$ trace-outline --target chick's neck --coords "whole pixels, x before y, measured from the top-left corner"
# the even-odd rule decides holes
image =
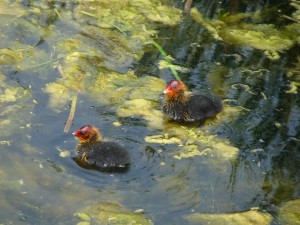
[[[182,90],[176,92],[166,96],[167,103],[168,102],[174,102],[178,103],[178,102],[183,104],[187,102],[189,98],[189,96]]]

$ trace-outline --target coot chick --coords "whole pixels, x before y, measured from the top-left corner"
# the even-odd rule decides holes
[[[201,125],[204,123],[206,118],[212,117],[222,111],[222,106],[221,102],[218,98],[214,97],[210,97],[202,95],[193,95],[189,94],[186,85],[182,81],[174,80],[169,83],[164,91],[165,96],[164,101],[163,108],[163,112],[169,117],[177,121],[192,122],[199,121]]]
[[[73,133],[80,141],[76,148],[78,155],[75,160],[79,165],[85,168],[94,168],[98,169],[102,171],[113,172],[124,172],[128,169],[130,162],[130,158],[127,150],[118,144],[113,142],[102,141],[102,135],[99,130],[95,127],[89,125],[85,125]]]

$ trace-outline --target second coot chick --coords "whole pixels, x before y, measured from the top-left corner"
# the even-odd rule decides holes
[[[213,97],[209,97],[202,95],[193,95],[189,94],[186,85],[182,81],[172,80],[167,86],[164,92],[165,96],[164,100],[163,109],[164,113],[169,117],[175,120],[183,121],[188,122],[200,121],[200,124],[204,122],[206,118],[212,117],[222,111],[222,106],[221,101],[217,98]]]
[[[85,125],[72,134],[77,137],[80,142],[77,146],[77,150],[78,156],[74,159],[78,164],[84,167],[93,167],[97,168],[101,170],[113,171],[119,171],[123,169],[128,169],[130,162],[130,158],[127,150],[118,144],[114,142],[107,142],[102,140],[102,136],[99,130],[95,127],[89,125]]]

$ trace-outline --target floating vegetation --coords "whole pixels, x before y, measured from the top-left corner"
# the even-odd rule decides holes
[[[90,38],[94,37],[98,39],[97,44],[99,45],[97,51],[102,50],[107,54],[109,51],[120,56],[125,56],[127,60],[133,59],[137,60],[140,59],[144,52],[143,46],[150,40],[152,36],[157,34],[156,28],[158,27],[157,24],[163,24],[167,26],[173,26],[178,24],[182,18],[180,10],[166,6],[158,1],[151,1],[147,0],[142,2],[138,0],[126,0],[121,3],[118,1],[102,1],[92,0],[90,1],[79,1],[79,5],[75,11],[78,19],[80,23],[91,24],[98,29],[91,32],[84,31]],[[100,48],[102,44],[104,48]],[[110,54],[110,58],[114,55]]]
[[[3,23],[0,28],[2,34],[7,33],[12,35],[12,39],[3,38],[5,46],[12,46],[18,50],[4,49],[0,49],[0,64],[7,65],[12,65],[18,63],[16,67],[19,70],[32,70],[45,66],[62,64],[66,77],[61,77],[52,83],[46,84],[45,91],[51,94],[49,105],[54,108],[58,108],[63,106],[73,98],[74,94],[82,93],[83,88],[92,80],[86,81],[90,76],[95,77],[99,70],[103,71],[112,70],[122,72],[126,72],[136,60],[140,59],[144,53],[144,45],[148,43],[152,36],[157,33],[156,29],[162,24],[169,26],[173,26],[179,23],[182,18],[180,10],[164,5],[158,1],[146,1],[142,2],[135,0],[118,2],[120,1],[96,1],[79,1],[77,7],[74,8],[74,13],[76,20],[71,19],[71,14],[58,10],[60,8],[51,9],[51,7],[37,3],[27,12],[33,19],[29,21],[22,17],[15,17],[18,11],[16,9],[13,16],[7,15],[1,15]],[[37,44],[41,40],[41,36],[47,37],[47,44],[53,47],[53,52],[50,53],[40,49],[34,52],[31,47]],[[57,18],[66,25],[70,31],[73,29],[72,33],[65,33],[54,25],[51,28],[51,35],[46,28]],[[11,8],[11,4],[6,3],[1,3],[1,9],[6,9]],[[22,10],[18,15],[24,15]]]
[[[8,0],[2,0],[4,1],[0,1],[0,15],[11,15],[16,16],[14,15],[23,16],[21,15],[25,14],[25,10],[23,8],[19,7],[18,8],[18,3],[10,3],[9,5]]]
[[[101,73],[96,75],[86,74],[82,74],[81,67],[75,64],[79,61],[82,66],[88,62],[84,55],[78,53],[67,57],[68,63],[65,64],[64,72],[64,76],[55,82],[47,85],[46,90],[50,95],[50,104],[55,107],[58,107],[65,104],[75,92],[79,92],[90,95],[96,101],[104,105],[108,105],[116,110],[118,116],[123,117],[142,116],[148,123],[149,127],[159,129],[167,129],[168,133],[163,134],[167,136],[159,137],[145,137],[147,142],[166,144],[176,144],[180,145],[180,153],[173,156],[178,159],[193,157],[197,155],[209,155],[218,158],[226,158],[231,159],[236,157],[238,150],[225,141],[219,140],[213,135],[203,133],[193,129],[189,130],[180,126],[175,126],[171,128],[166,127],[163,114],[159,108],[161,104],[160,97],[165,86],[165,82],[158,78],[147,76],[139,78],[135,76],[133,72],[129,72],[123,75],[115,72],[105,74]],[[226,107],[225,114],[221,116],[225,119],[238,112],[230,112],[229,107]],[[61,97],[61,93],[63,93],[64,98]]]
[[[249,211],[237,213],[219,214],[211,214],[197,213],[184,217],[192,224],[225,224],[238,225],[242,224],[247,225],[269,225],[273,219],[271,215],[269,213],[261,212],[257,210],[251,210]]]
[[[125,225],[129,224],[136,225],[152,225],[153,223],[142,215],[138,213],[129,211],[129,210],[118,204],[114,203],[105,202],[103,203],[99,203],[85,208],[74,214],[83,221],[78,224],[80,224],[83,222],[90,222],[86,224],[91,224],[103,224],[112,224]]]
[[[191,15],[195,21],[199,23],[205,27],[213,36],[217,40],[226,42],[230,44],[250,46],[257,49],[265,51],[266,56],[273,60],[279,59],[279,52],[285,51],[291,48],[295,44],[296,38],[295,36],[285,30],[281,30],[277,29],[274,25],[270,24],[253,24],[242,22],[241,23],[241,19],[252,16],[251,14],[244,14],[228,15],[224,16],[219,20],[214,19],[214,20],[205,19],[201,13],[194,7],[191,11]]]
[[[104,23],[106,23],[110,26],[115,28],[121,33],[125,36],[127,36],[126,34],[122,29],[115,25],[110,23],[111,22],[105,21],[104,21],[100,18],[93,14],[89,13],[85,11],[80,11],[80,13],[93,17]]]
[[[285,203],[279,208],[279,220],[281,224],[292,225],[299,225],[300,223],[300,219],[299,221],[300,215],[300,199],[298,198],[293,200],[292,200]]]
[[[78,52],[74,52],[74,53],[67,56],[63,62],[63,73],[61,73],[61,77],[54,82],[46,84],[45,91],[51,95],[50,102],[49,100],[49,105],[54,108],[59,108],[63,106],[72,99],[74,95],[76,95],[84,90],[84,85],[85,77],[89,75],[80,69],[82,65],[86,65],[87,59],[83,54]]]
[[[146,136],[145,141],[150,143],[169,144],[175,144],[179,146],[177,149],[180,151],[174,151],[173,158],[179,159],[188,158],[198,156],[207,156],[212,158],[221,159],[231,160],[236,158],[239,152],[239,149],[231,145],[228,141],[220,139],[215,135],[211,134],[209,131],[209,125],[202,128],[181,126],[176,124],[171,124],[164,127],[166,132],[160,135]],[[230,118],[235,116],[241,111],[238,107],[233,107],[225,106],[223,111],[220,116],[222,121],[230,120]],[[216,119],[209,119],[206,122],[206,126],[212,123],[212,127]]]
[[[159,63],[159,68],[160,70],[165,69],[171,69],[172,72],[173,70],[177,72],[178,71],[182,73],[186,73],[190,72],[190,68],[189,70],[188,68],[177,65],[169,64],[170,63],[166,60],[160,60]],[[177,80],[178,75],[177,77],[174,75]]]
[[[89,62],[86,57],[79,53],[74,53],[73,55],[69,55],[64,62],[64,73],[65,75],[54,82],[46,85],[45,91],[50,94],[49,106],[59,109],[72,99],[73,96],[79,93],[88,94],[96,101],[102,104],[109,105],[116,108],[118,115],[122,117],[137,115],[142,116],[152,124],[162,124],[162,120],[163,116],[160,110],[156,109],[159,105],[158,100],[166,84],[160,79],[154,77],[146,76],[142,78],[137,78],[132,71],[124,75],[114,72],[107,74],[101,73],[94,75],[82,72],[82,68]],[[158,119],[160,122],[156,123]]]
[[[107,99],[101,102],[113,105],[122,102],[118,111],[118,116],[142,115],[153,124],[162,124],[162,115],[160,111],[155,109],[157,105],[156,101],[164,85],[161,81],[159,85],[152,83],[149,78],[140,81],[133,75],[124,76],[120,74],[108,75],[107,79],[101,72],[98,80],[96,72],[98,68],[96,65],[100,62],[108,68],[116,70],[130,64],[141,57],[144,51],[142,47],[152,35],[156,34],[155,27],[157,22],[170,26],[178,24],[181,19],[181,14],[179,10],[165,6],[158,2],[146,1],[142,3],[136,0],[132,1],[123,1],[121,5],[119,1],[89,1],[88,4],[84,1],[79,1],[79,5],[75,10],[76,16],[79,22],[86,24],[88,20],[93,25],[80,28],[80,33],[73,38],[60,39],[57,45],[61,54],[56,57],[51,57],[51,60],[41,62],[35,61],[28,63],[27,57],[23,60],[22,52],[17,52],[6,49],[2,49],[2,63],[7,65],[19,62],[19,68],[27,70],[51,64],[62,59],[63,74],[54,82],[46,84],[45,91],[50,94],[49,106],[58,109],[62,107],[72,99],[72,106],[69,119],[64,131],[67,131],[70,125],[74,115],[74,110],[76,103],[76,96],[80,93],[93,93],[98,94],[104,92]],[[22,30],[26,30],[25,35],[18,38],[25,44],[36,44],[40,39],[38,27],[20,18],[16,25]],[[116,8],[122,7],[122,10],[116,10],[114,14],[111,10],[112,4]],[[62,21],[65,17],[57,11],[55,12]],[[156,43],[152,42],[162,53],[163,49]],[[39,60],[45,58],[39,55],[35,55]],[[74,28],[79,28],[79,24],[73,23]],[[40,14],[42,12],[33,10],[32,13]],[[119,33],[107,28],[115,28]],[[121,83],[125,76],[126,83]],[[97,79],[94,84],[91,79]],[[132,84],[127,86],[128,81]],[[140,89],[135,87],[140,85]],[[93,65],[89,62],[94,62]]]
[[[54,82],[46,84],[45,91],[51,95],[50,99],[49,106],[58,109],[70,102],[73,96],[79,93],[87,94],[101,92],[105,90],[107,98],[106,103],[115,104],[118,98],[121,100],[124,93],[131,92],[131,96],[141,94],[142,98],[152,93],[141,89],[134,90],[133,86],[127,87],[126,86],[115,91],[114,82],[121,82],[126,76],[126,81],[131,82],[135,80],[133,85],[138,83],[137,78],[129,73],[125,76],[120,73],[126,73],[135,61],[141,58],[144,53],[144,45],[148,43],[152,36],[156,34],[157,23],[173,26],[179,23],[182,17],[180,11],[177,9],[162,5],[159,1],[154,2],[150,1],[141,2],[137,0],[125,1],[93,1],[79,1],[79,5],[75,8],[75,13],[78,23],[72,25],[81,31],[74,36],[63,39],[57,45],[63,55],[61,59],[64,72],[67,75],[59,78]],[[111,73],[106,71],[119,71],[112,75],[115,81],[109,77]],[[155,84],[151,89],[156,88]],[[80,25],[85,23],[85,27]],[[144,87],[148,87],[145,83]]]
[[[290,4],[292,4],[290,5],[296,8],[296,10],[292,15],[292,20],[298,23],[300,23],[300,2],[296,0],[292,0]]]
[[[174,158],[178,159],[189,158],[197,156],[206,156],[216,158],[217,160],[224,159],[231,160],[236,158],[239,152],[239,149],[235,147],[230,145],[228,141],[218,139],[215,135],[212,135],[208,133],[204,133],[197,129],[193,128],[190,129],[181,127],[171,129],[172,133],[166,133],[162,135],[146,136],[145,139],[146,142],[164,144],[175,144],[179,145],[178,149],[179,151],[174,152]]]
[[[31,116],[31,112],[34,105],[31,95],[30,91],[22,87],[16,86],[10,86],[4,82],[4,75],[0,72],[0,82],[1,80],[0,89],[0,104],[1,108],[0,117],[0,127],[5,128],[0,130],[1,137],[8,137],[14,133],[18,133],[18,130],[22,127],[26,127],[27,122],[28,123]],[[5,139],[0,141],[6,141]]]
[[[106,0],[102,1],[96,0],[92,0],[88,1],[80,0],[79,3],[78,11],[85,11],[92,14],[97,15],[97,17],[105,19],[109,18],[111,22],[110,23],[106,23],[103,25],[113,24],[117,24],[122,23],[122,26],[131,30],[136,30],[133,28],[142,24],[147,24],[144,22],[149,21],[158,22],[170,26],[174,26],[180,21],[181,17],[181,10],[164,5],[159,1],[152,1],[148,0],[144,1],[136,0],[125,0],[120,3],[119,1],[115,0],[110,1]]]
[[[298,61],[295,66],[296,67],[291,68],[288,70],[287,77],[291,80],[290,89],[285,92],[290,93],[297,94],[298,92],[298,87],[300,87],[300,57],[298,57]]]
[[[0,49],[0,65],[7,65],[14,64],[21,60],[23,57],[22,53],[10,50],[11,49],[2,48],[4,49]]]
[[[106,96],[104,97],[98,97],[94,99],[104,104],[108,104],[117,108],[117,115],[121,117],[141,116],[149,122],[149,126],[158,128],[162,127],[163,119],[163,114],[158,108],[160,104],[159,99],[163,89],[165,86],[165,82],[158,78],[147,76],[138,79],[131,71],[125,75],[121,75],[116,73],[112,73],[105,76],[104,74],[100,74],[95,81],[95,86],[89,90],[92,96]]]

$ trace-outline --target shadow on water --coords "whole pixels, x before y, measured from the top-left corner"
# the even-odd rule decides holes
[[[201,127],[199,132],[209,132],[239,150],[236,159],[220,159],[212,153],[178,159],[182,149],[178,143],[162,143],[146,142],[144,137],[167,133],[168,125],[157,128],[149,125],[149,120],[141,115],[122,116],[117,108],[129,108],[130,100],[125,106],[116,100],[120,97],[95,95],[88,87],[97,82],[98,70],[124,73],[131,69],[142,79],[149,75],[168,81],[174,78],[169,70],[158,70],[160,55],[153,47],[146,47],[144,55],[139,52],[142,47],[138,46],[133,51],[118,39],[120,35],[113,34],[112,40],[108,40],[106,34],[111,29],[103,29],[101,35],[92,29],[93,21],[84,21],[89,27],[88,31],[81,28],[74,11],[77,5],[69,3],[53,2],[43,9],[48,13],[37,15],[29,9],[37,6],[31,1],[21,1],[20,14],[27,12],[8,28],[1,25],[0,30],[13,38],[7,37],[1,44],[1,48],[10,49],[16,44],[28,58],[21,60],[21,55],[6,51],[2,52],[9,60],[1,64],[1,80],[8,86],[0,86],[1,90],[17,89],[11,101],[2,101],[4,110],[0,115],[1,119],[0,196],[0,224],[75,224],[81,220],[75,214],[85,207],[96,203],[111,202],[122,205],[131,212],[136,210],[155,224],[186,224],[185,216],[192,213],[229,213],[246,211],[255,206],[274,215],[274,224],[278,224],[277,217],[278,206],[283,202],[300,196],[299,172],[300,158],[300,106],[299,93],[289,93],[291,82],[287,75],[287,69],[296,66],[298,46],[282,53],[279,60],[273,61],[261,50],[214,40],[209,32],[185,14],[180,25],[159,27],[158,40],[166,52],[176,60],[172,63],[190,69],[182,73],[181,77],[191,90],[202,90],[220,96],[227,101],[226,105],[238,107],[243,110],[229,119]],[[122,173],[100,172],[79,167],[71,158],[76,156],[75,147],[77,142],[70,133],[85,124],[98,126],[106,138],[122,143],[129,151],[132,161],[130,168]],[[81,57],[75,72],[82,71],[76,78],[77,86],[64,77],[68,81],[63,85],[69,85],[74,93],[79,94],[75,118],[69,133],[62,133],[70,108],[64,101],[71,94],[60,86],[58,99],[62,102],[59,107],[51,106],[52,93],[46,85],[62,77],[49,63],[37,68],[33,66],[49,60],[54,64],[57,60],[54,56],[65,48],[88,54]],[[232,1],[195,1],[194,5],[208,18],[216,18],[226,13],[266,11],[260,23],[276,23],[279,28],[291,22],[278,16],[274,11],[281,10],[289,16],[294,9],[285,1],[257,1],[249,3]],[[118,80],[114,85],[121,94],[121,98],[134,99],[134,89]],[[35,26],[23,35],[15,30],[14,24],[27,28],[32,26],[28,21],[36,19],[41,28],[53,27],[52,31],[45,29],[37,35]],[[149,92],[144,98],[149,98],[155,109],[161,110],[159,98],[152,100]],[[83,87],[78,84],[84,73],[89,84]],[[73,42],[73,36],[79,37],[80,44]],[[132,60],[143,55],[138,64]],[[4,17],[4,22],[10,21],[12,16]],[[178,7],[182,7],[181,1],[175,1]],[[156,28],[153,23],[147,31]],[[207,149],[203,143],[202,151]],[[123,24],[125,31],[128,24]],[[27,66],[31,69],[20,69]],[[180,144],[188,145],[187,141]],[[61,47],[57,41],[62,41]],[[111,105],[105,102],[111,100]]]

